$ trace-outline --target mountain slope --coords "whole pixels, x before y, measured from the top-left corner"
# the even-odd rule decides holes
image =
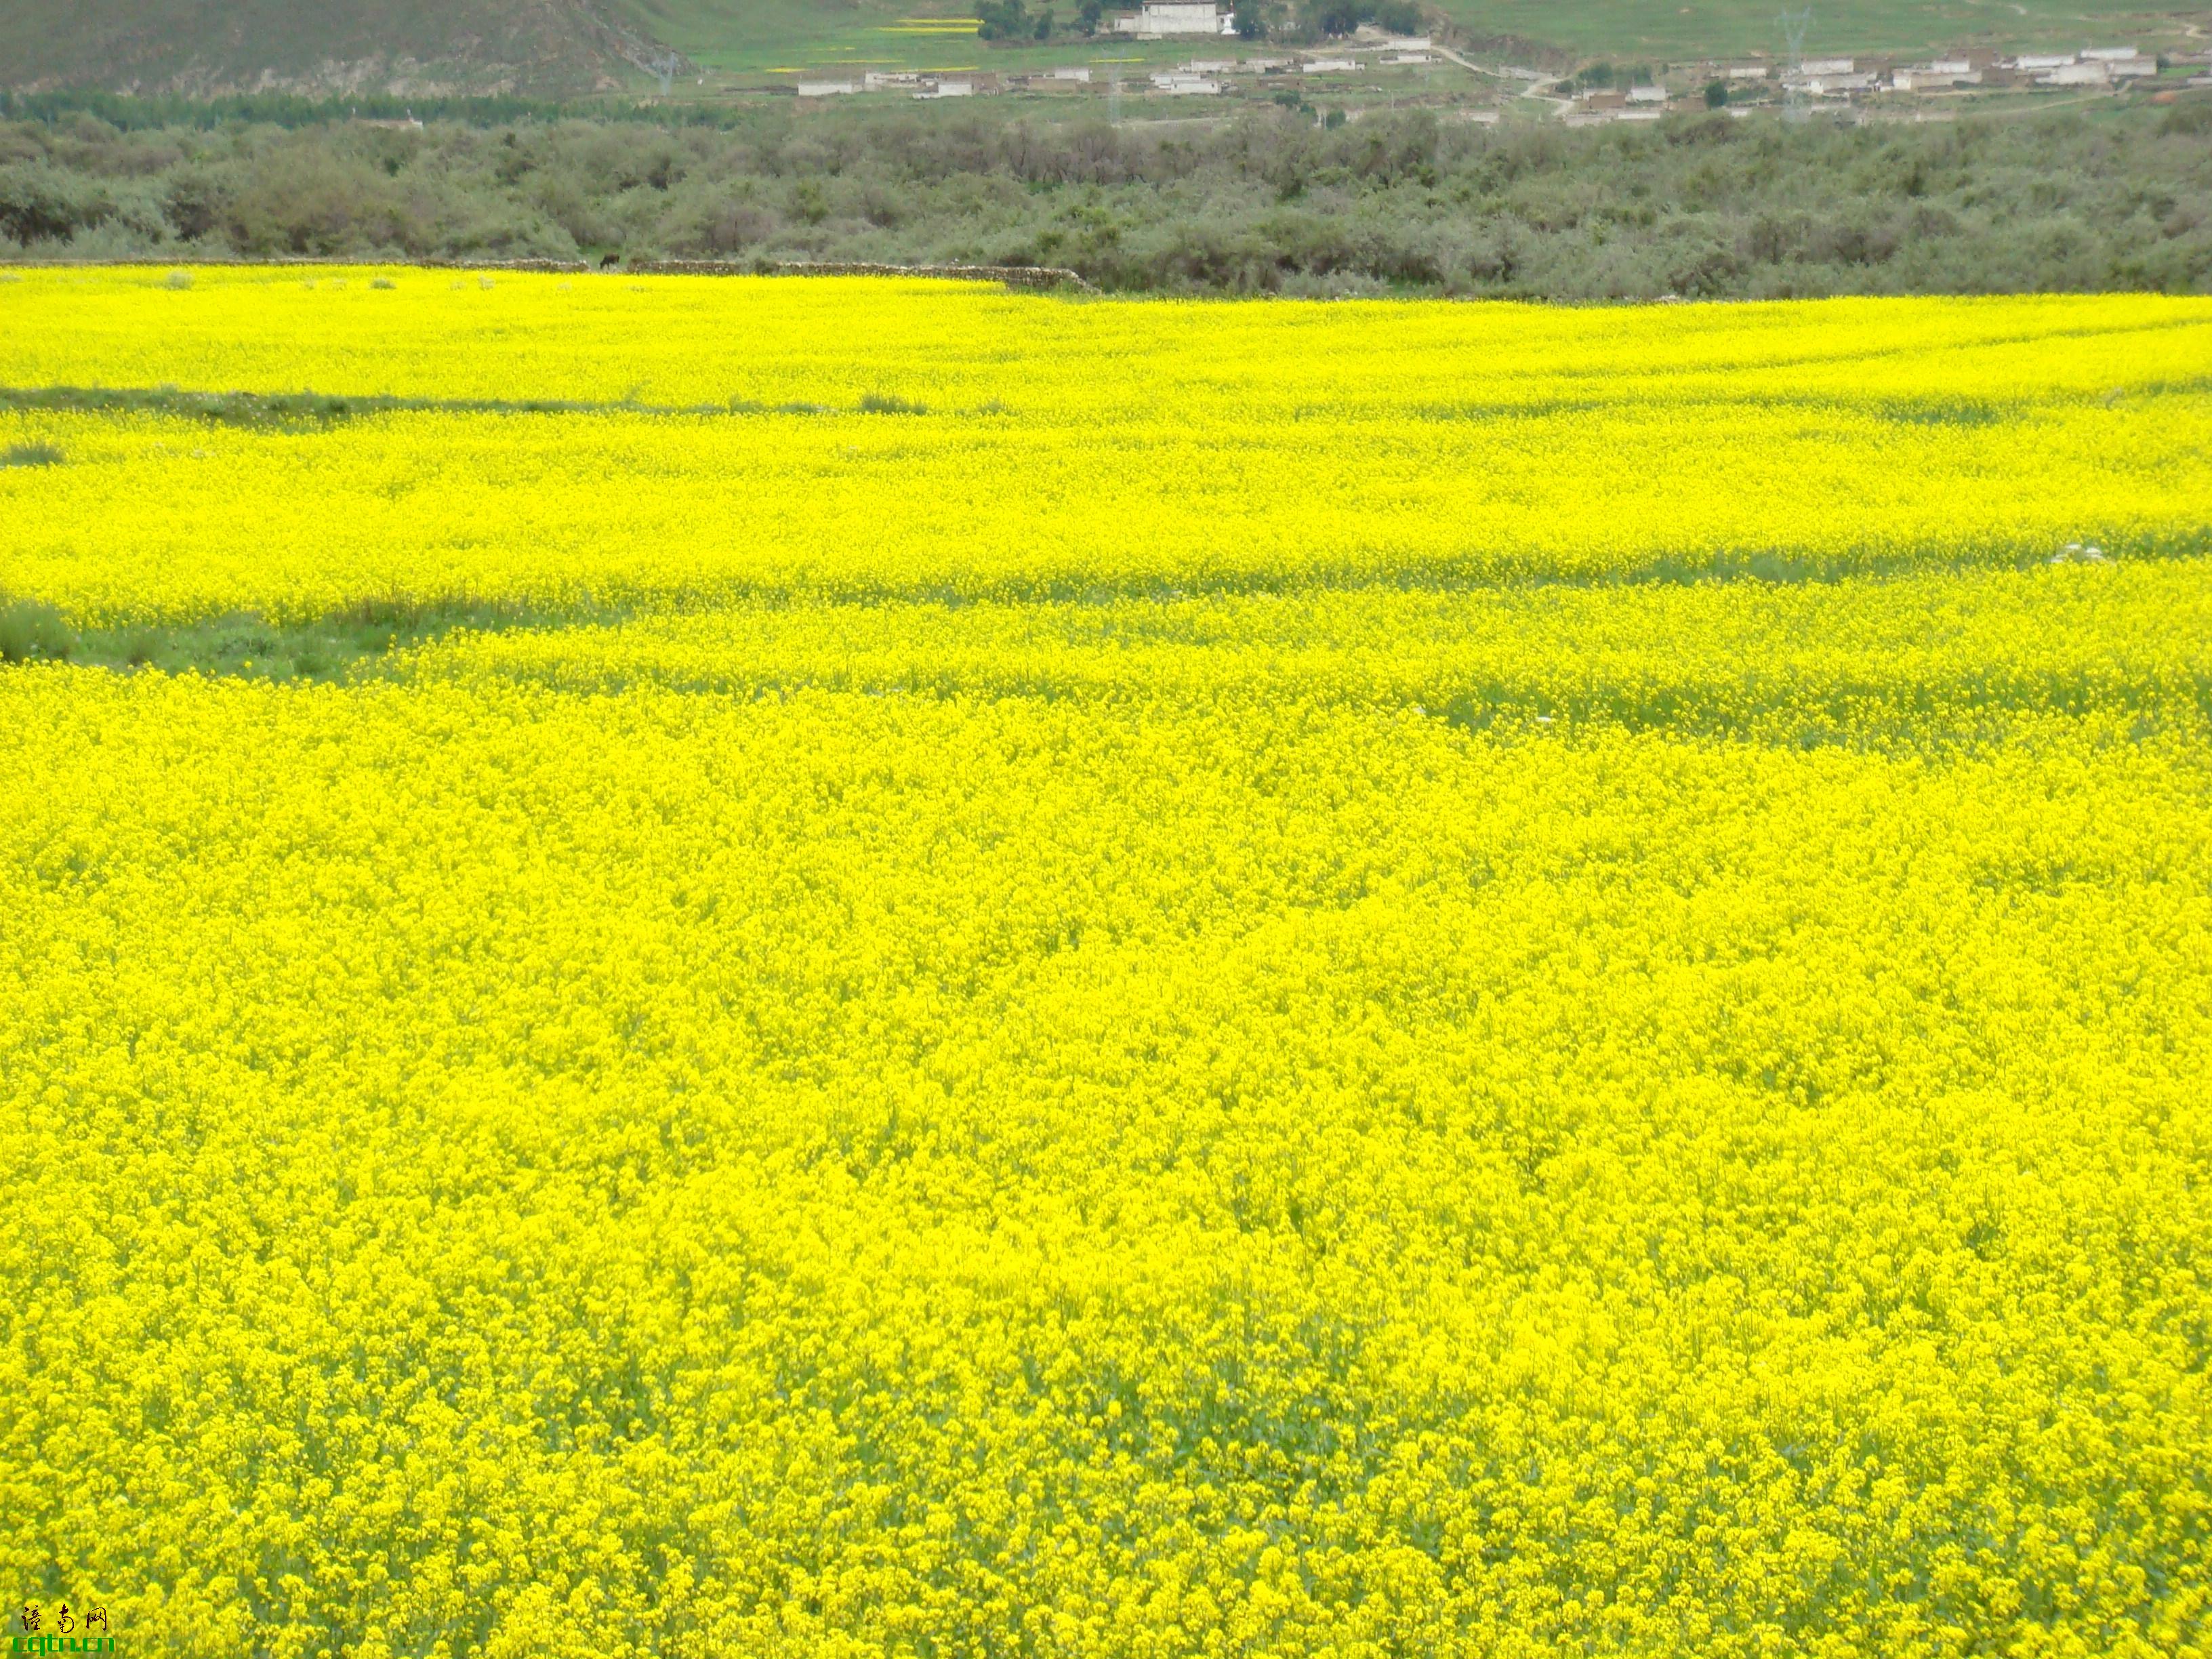
[[[448,93],[503,91],[549,96],[622,83],[654,49],[635,28],[610,22],[582,0],[0,0],[0,83],[23,90],[66,87],[206,94],[245,91]]]

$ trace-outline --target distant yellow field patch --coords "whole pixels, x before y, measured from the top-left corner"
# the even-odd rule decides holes
[[[291,271],[216,269],[171,289],[163,271],[25,273],[0,289],[0,386],[268,386],[492,407],[407,409],[276,434],[234,427],[160,431],[67,412],[0,415],[86,464],[0,471],[0,586],[38,593],[84,619],[254,610],[303,617],[371,594],[690,605],[751,592],[1006,593],[1367,577],[1406,581],[1620,577],[1767,562],[1820,571],[2005,563],[2094,541],[2118,550],[2197,544],[2212,516],[2212,301],[2159,298],[1818,303],[1578,310],[1445,303],[1222,305],[1017,298],[981,285],[862,280],[398,274],[389,291],[367,269],[329,271],[310,289]],[[525,396],[593,406],[579,415],[495,412]]]

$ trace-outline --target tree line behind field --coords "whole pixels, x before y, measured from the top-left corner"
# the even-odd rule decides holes
[[[2212,103],[1911,126],[1678,116],[1647,127],[1473,126],[1416,109],[1327,126],[1307,110],[1266,106],[1213,126],[1042,123],[920,110],[836,123],[778,113],[719,126],[532,118],[500,124],[115,124],[81,109],[0,124],[0,258],[329,256],[863,261],[1064,265],[1117,291],[1328,294],[1419,291],[1560,300],[2109,289],[2212,290]]]

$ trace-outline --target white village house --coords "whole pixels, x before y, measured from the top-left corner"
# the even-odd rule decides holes
[[[1978,84],[1983,78],[1979,73],[1962,64],[1940,63],[1931,66],[1927,65],[1897,70],[1893,73],[1891,84],[1893,89],[1899,92],[1942,90],[1963,84]]]
[[[2088,85],[2157,74],[2157,59],[2142,57],[2136,47],[2087,48],[2076,54],[2021,54],[2013,67],[2033,75],[2038,85]]]
[[[1117,15],[1113,22],[1115,32],[1148,39],[1191,35],[1225,36],[1234,33],[1233,15],[1208,0],[1146,0],[1138,14]]]

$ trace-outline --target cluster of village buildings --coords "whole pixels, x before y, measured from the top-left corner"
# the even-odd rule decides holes
[[[1710,62],[1673,66],[1645,84],[1616,88],[1586,88],[1570,98],[1561,113],[1570,125],[1604,120],[1656,120],[1669,107],[1706,103],[1705,88],[1717,82],[1729,88],[1732,99],[1778,93],[1784,100],[1854,100],[1885,94],[1927,94],[1991,88],[2111,88],[2155,78],[2162,72],[2160,59],[2132,46],[2113,46],[2065,52],[2008,54],[1977,51],[1911,63],[1856,58],[1808,58],[1796,61]],[[2212,86],[2212,75],[2188,77],[2189,86]],[[1534,81],[1541,72],[1519,70],[1511,72]]]
[[[1170,95],[1218,95],[1229,90],[1237,76],[1303,76],[1356,73],[1373,66],[1400,67],[1437,62],[1437,48],[1430,36],[1394,37],[1368,27],[1356,41],[1325,52],[1196,58],[1186,64],[1131,77],[1133,88]],[[1091,85],[1100,76],[1090,67],[1060,67],[1028,74],[985,75],[972,73],[939,75],[921,71],[867,72],[857,80],[799,80],[795,89],[801,97],[825,97],[867,92],[901,91],[918,99],[959,98],[1017,87]],[[1146,6],[1146,11],[1194,12],[1212,7],[1174,3]],[[1218,38],[1211,27],[1204,33]]]
[[[1992,53],[1972,53],[1908,64],[1844,58],[1807,58],[1795,65],[1728,64],[1723,72],[1731,80],[1778,78],[1784,86],[1814,96],[1886,90],[1905,92],[1948,89],[1984,85],[2089,86],[2158,75],[2160,63],[2134,46],[2087,48],[2075,52],[2006,56]]]
[[[1792,62],[1764,59],[1670,65],[1643,84],[1590,87],[1539,69],[1477,64],[1425,36],[1394,37],[1368,25],[1352,40],[1316,51],[1195,58],[1179,68],[1149,72],[1134,86],[1165,95],[1218,95],[1235,88],[1237,76],[1299,76],[1353,74],[1372,68],[1418,67],[1447,58],[1464,69],[1521,85],[1526,95],[1545,99],[1569,125],[1657,119],[1670,107],[1711,102],[1707,90],[1717,82],[1730,90],[1729,106],[1738,113],[1771,94],[1788,102],[1861,100],[1875,95],[1948,94],[1978,88],[2121,87],[2160,75],[2160,61],[2131,46],[2090,47],[2070,52],[2005,54],[1971,51],[1917,63],[1855,58],[1807,58]],[[794,88],[801,97],[821,98],[867,92],[895,92],[923,100],[963,98],[1016,87],[1088,86],[1098,72],[1086,67],[1065,67],[1023,75],[871,71],[856,79],[800,79]],[[1214,0],[1144,0],[1139,9],[1113,18],[1115,33],[1143,40],[1235,37],[1233,13]],[[2212,86],[2212,75],[2200,75],[2188,84]]]

